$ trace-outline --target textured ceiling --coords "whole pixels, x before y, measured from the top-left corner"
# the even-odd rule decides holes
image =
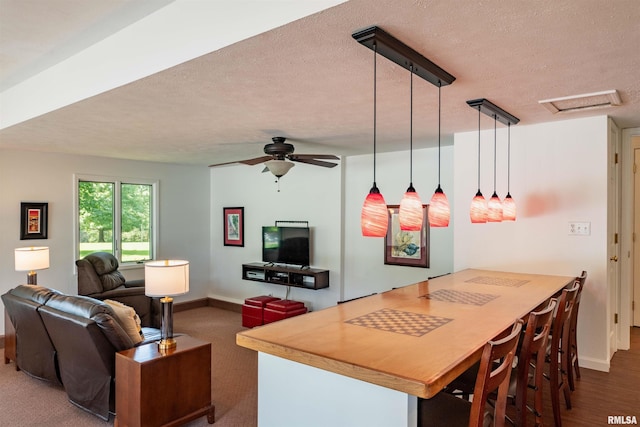
[[[191,60],[0,130],[0,147],[201,165],[262,156],[262,146],[274,136],[286,136],[296,147],[296,153],[329,153],[344,155],[371,153],[373,114],[373,52],[353,40],[352,32],[375,24],[457,77],[455,83],[442,88],[442,130],[446,144],[451,142],[452,133],[477,129],[477,114],[464,101],[484,97],[521,119],[518,126],[608,113],[621,128],[640,127],[640,7],[637,0],[575,0],[571,1],[541,0],[531,2],[424,0],[352,0],[208,53]],[[90,42],[135,21],[154,8],[125,8],[131,1],[91,3],[90,9],[81,1],[22,2],[18,0],[0,0],[0,27],[9,22],[23,22],[0,32],[1,86],[2,90],[42,70],[63,53],[68,56],[78,49],[91,49]],[[381,152],[409,149],[410,72],[378,56],[378,148]],[[413,147],[437,146],[437,88],[414,76]],[[537,101],[611,89],[619,90],[622,106],[553,115]],[[56,13],[56,3],[79,9],[77,14]],[[38,8],[7,7],[22,3],[37,4]],[[490,118],[483,117],[483,128],[494,127]],[[87,31],[95,27],[96,35]]]

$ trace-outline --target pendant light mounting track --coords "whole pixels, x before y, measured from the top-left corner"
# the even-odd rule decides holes
[[[359,30],[353,33],[352,37],[357,41],[370,49],[374,49],[374,43],[377,47],[377,53],[406,69],[410,70],[418,76],[436,86],[440,85],[445,86],[451,84],[456,78],[428,59],[413,49],[389,34],[377,26],[373,26]]]
[[[520,120],[516,117],[497,106],[488,100],[483,98],[479,99],[471,100],[466,101],[469,106],[475,109],[479,107],[481,112],[487,115],[492,118],[494,118],[505,125],[513,125],[517,124]]]

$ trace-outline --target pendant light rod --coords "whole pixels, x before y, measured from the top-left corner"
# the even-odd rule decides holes
[[[494,115],[494,185],[493,190],[494,188],[494,195],[496,192],[496,180],[497,160],[497,117],[498,116]]]
[[[495,117],[496,120],[506,125],[510,123],[516,125],[520,120],[514,116],[487,100],[487,99],[482,98],[480,99],[470,100],[466,101],[469,106],[473,108],[479,108],[481,112],[493,118]]]
[[[480,150],[481,144],[480,131],[478,131],[478,192],[480,192],[480,169],[481,165],[480,156],[481,152]],[[479,105],[478,107],[478,130],[480,130],[481,118],[481,109]]]
[[[373,72],[374,79],[374,83],[373,88],[374,92],[373,101],[374,99],[373,124],[373,184],[376,188],[376,146],[377,112],[377,87],[376,83],[377,79],[377,66],[376,68],[377,60],[377,46],[375,42],[373,43],[374,61],[374,74]]]
[[[509,121],[508,126],[508,164],[507,183],[508,183],[507,188],[507,194],[511,193],[510,192],[510,128],[511,124]]]
[[[412,167],[413,163],[412,158],[412,151],[413,129],[413,74],[414,74],[412,65],[410,68],[410,187],[413,187],[412,182]]]
[[[406,69],[413,68],[415,74],[434,85],[450,85],[456,78],[428,59],[416,51],[378,27],[372,26],[355,32],[351,35],[355,40],[371,49],[376,45],[378,53],[395,63]]]
[[[438,86],[438,188],[440,188],[441,178],[441,121],[441,87],[442,85],[440,81],[437,86]]]

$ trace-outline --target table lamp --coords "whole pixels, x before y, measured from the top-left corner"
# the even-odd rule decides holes
[[[185,294],[189,291],[189,262],[184,260],[162,260],[160,261],[153,261],[145,263],[145,295],[152,297],[161,297],[160,301],[163,309],[162,314],[162,319],[161,340],[159,343],[159,348],[162,352],[176,347],[176,342],[173,336],[173,296]]]
[[[15,271],[28,271],[27,280],[27,284],[32,285],[37,285],[37,274],[35,270],[47,269],[50,265],[49,260],[49,247],[24,247],[15,249]]]

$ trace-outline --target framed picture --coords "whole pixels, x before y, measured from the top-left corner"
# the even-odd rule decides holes
[[[427,268],[429,267],[429,229],[427,219],[427,215],[428,205],[423,205],[422,209],[423,213],[423,219],[422,226],[420,231],[404,231],[400,229],[399,218],[399,205],[388,205],[389,223],[387,234],[385,237],[385,254],[384,263],[392,265],[409,266]]]
[[[37,239],[47,239],[48,230],[47,226],[48,220],[48,203],[39,203],[21,202],[21,217],[20,240]]]
[[[224,231],[224,246],[244,246],[244,207],[223,207]]]

